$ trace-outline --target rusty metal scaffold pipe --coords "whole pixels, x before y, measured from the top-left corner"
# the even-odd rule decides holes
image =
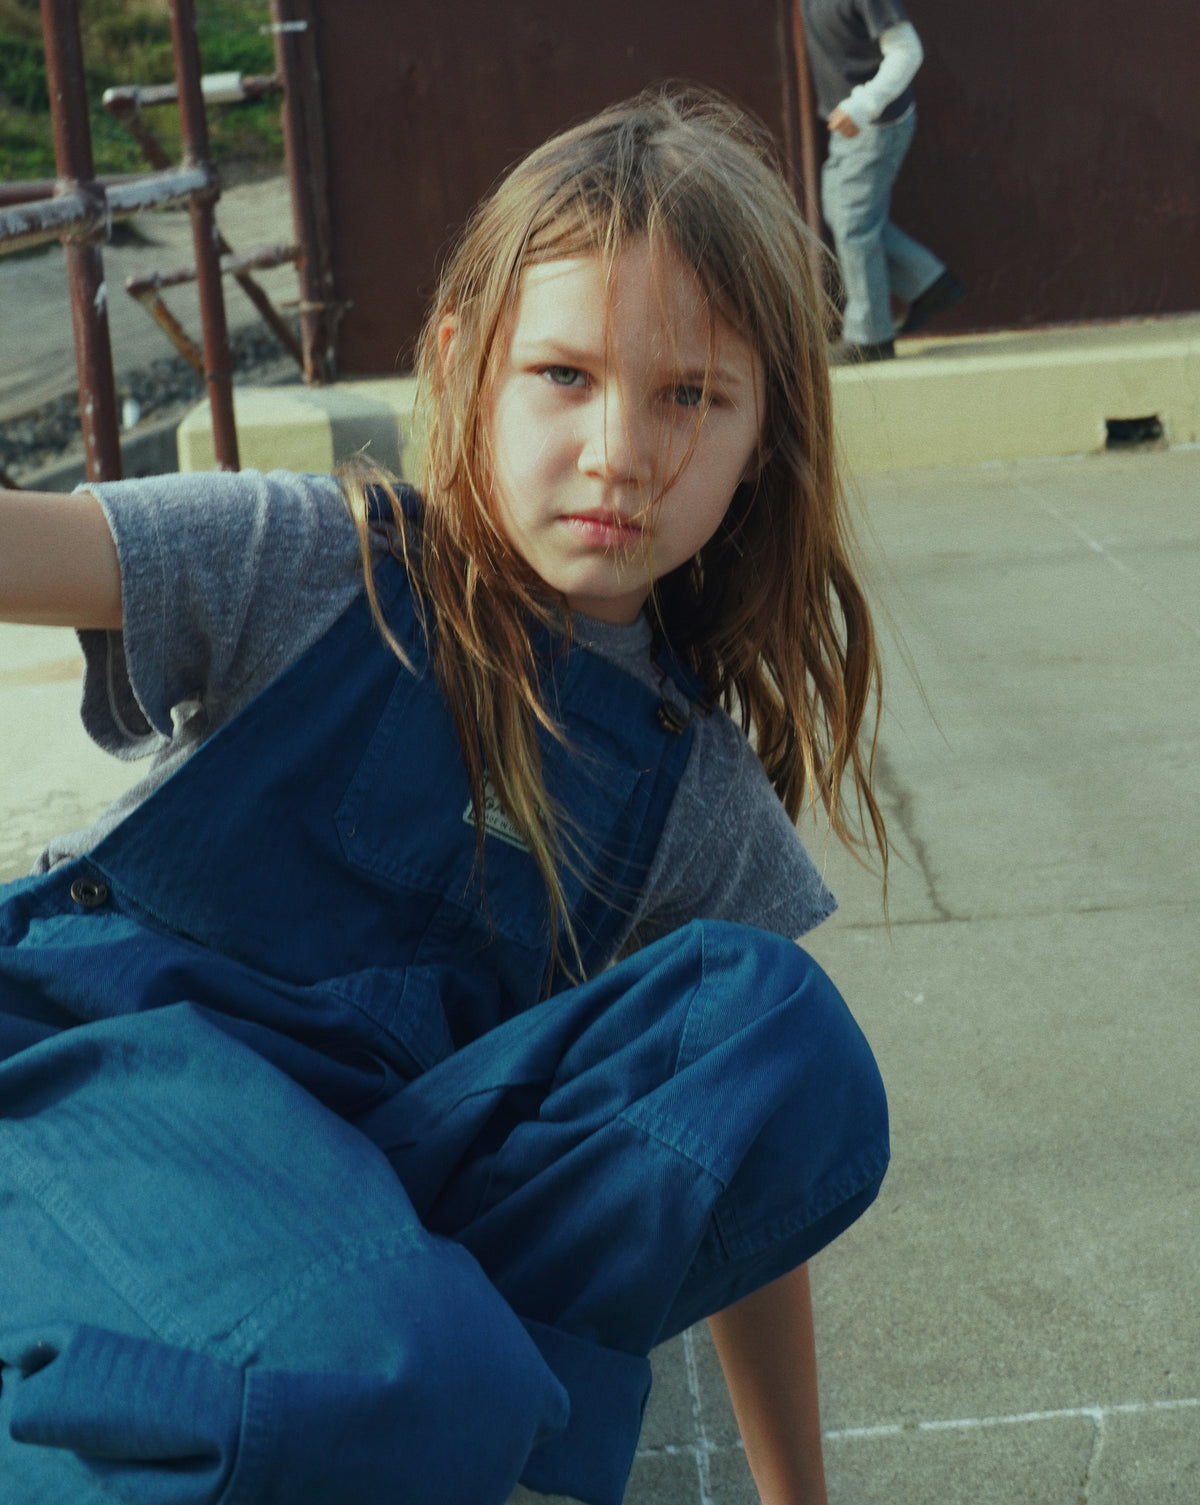
[[[224,104],[237,103],[283,92],[283,80],[277,75],[246,75],[232,73],[206,74],[201,76],[201,92],[206,104]],[[177,84],[163,85],[130,85],[109,87],[105,92],[102,103],[110,112],[119,117],[144,107],[176,103],[178,98]]]
[[[248,270],[267,270],[296,261],[300,253],[298,246],[277,244],[261,247],[245,254],[221,253],[220,265],[223,275],[236,276]],[[135,298],[148,288],[157,291],[186,284],[195,280],[195,270],[191,268],[180,268],[172,271],[155,271],[139,277],[128,277],[125,283],[126,290]]]
[[[203,353],[191,339],[183,327],[167,307],[153,287],[131,291],[131,295],[147,312],[202,381],[205,377],[205,363]]]
[[[302,365],[302,351],[291,330],[250,275],[251,270],[272,268],[298,259],[300,252],[297,246],[268,246],[239,256],[228,252],[223,237],[219,237],[221,273],[235,278],[297,363]],[[185,268],[170,272],[154,272],[144,276],[126,278],[125,291],[143,306],[197,373],[204,378],[204,362],[202,354],[163,302],[160,294],[162,290],[196,281],[195,268]]]
[[[69,235],[72,240],[105,238],[112,222],[147,210],[185,204],[195,192],[211,192],[216,183],[215,172],[205,163],[190,167],[115,179],[95,180],[89,185],[69,187],[61,179],[56,186],[61,191],[45,194],[41,183],[14,184],[7,200],[11,207],[0,209],[0,238],[8,251]]]
[[[48,84],[52,104],[56,163],[61,200],[70,199],[76,222],[82,209],[88,221],[76,230],[63,226],[63,240],[74,333],[82,434],[84,439],[86,475],[89,481],[120,479],[123,474],[103,265],[97,240],[106,217],[104,190],[95,182],[76,0],[40,0]]]
[[[803,190],[802,208],[806,222],[812,234],[809,244],[809,260],[819,288],[823,281],[822,228],[818,186],[819,180],[818,158],[805,29],[800,0],[792,0],[792,27],[797,76],[797,96],[801,143],[801,162]]]
[[[12,182],[0,183],[0,207],[7,207],[35,202],[48,199],[54,196],[58,185],[55,179],[47,180],[24,180]],[[137,175],[124,174],[102,177],[97,180],[106,191],[112,185],[130,180]]]
[[[300,308],[305,380],[319,384],[335,379],[335,331],[339,310],[334,298],[325,147],[321,95],[314,34],[315,14],[309,0],[270,0],[277,70],[284,81],[284,141],[292,196],[295,231],[303,253],[297,267],[301,295]]]
[[[215,455],[219,469],[238,470],[239,461],[232,388],[232,364],[219,261],[218,237],[213,208],[216,191],[192,196],[190,205],[202,326],[206,385],[209,399]],[[169,9],[183,145],[183,167],[207,166],[209,158],[207,124],[203,96],[193,0],[170,0]]]
[[[107,89],[104,96],[104,105],[133,135],[154,167],[166,168],[169,158],[159,139],[140,116],[139,103],[161,104],[177,102],[177,86],[131,87]],[[303,352],[289,325],[250,273],[248,265],[235,267],[231,264],[232,248],[217,229],[217,250],[223,271],[229,271],[287,352],[304,368]],[[127,284],[127,290],[148,310],[180,351],[203,377],[203,367],[195,358],[195,346],[159,299],[148,299]],[[275,75],[245,79],[240,75],[230,75],[238,79],[244,98],[282,92],[282,80]],[[202,96],[207,103],[220,98],[218,91],[208,86],[223,75],[205,75],[201,80]],[[300,253],[297,247],[290,260],[297,261]]]

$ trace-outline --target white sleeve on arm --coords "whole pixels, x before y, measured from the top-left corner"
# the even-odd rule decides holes
[[[860,128],[876,120],[888,106],[903,93],[915,76],[923,60],[923,49],[918,35],[911,22],[902,22],[884,30],[877,38],[883,55],[879,69],[869,81],[854,88],[840,106]]]

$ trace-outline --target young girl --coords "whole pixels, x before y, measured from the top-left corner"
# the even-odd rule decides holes
[[[368,476],[208,475],[97,485],[70,496],[0,495],[0,615],[81,629],[86,728],[118,757],[151,756],[149,773],[89,829],[54,841],[31,876],[0,892],[0,1476],[17,1505],[108,1500],[236,1505],[483,1505],[506,1500],[514,1485],[618,1505],[635,1451],[653,1346],[708,1315],[764,1501],[823,1500],[805,1262],[871,1203],[887,1165],[886,1104],[870,1052],[830,982],[792,941],[833,908],[792,822],[817,802],[845,840],[884,839],[860,734],[877,675],[869,616],[847,561],[833,461],[824,338],[798,213],[758,131],[717,99],[667,94],[634,100],[554,139],[517,167],[477,215],[449,264],[422,345],[424,479],[420,495]]]

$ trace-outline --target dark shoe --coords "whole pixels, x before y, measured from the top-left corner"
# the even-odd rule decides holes
[[[910,334],[923,327],[934,318],[954,307],[965,298],[967,290],[963,283],[947,269],[931,285],[911,303],[906,316],[897,333],[903,335]]]
[[[839,340],[831,346],[829,354],[830,365],[840,366],[882,361],[894,358],[895,354],[893,341],[860,344]]]

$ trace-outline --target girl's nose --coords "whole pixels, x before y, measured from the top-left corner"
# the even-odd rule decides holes
[[[602,393],[589,405],[578,467],[586,474],[596,476],[612,484],[646,487],[651,484],[654,452],[654,436],[645,417],[636,411],[636,404],[627,401],[621,393]]]

